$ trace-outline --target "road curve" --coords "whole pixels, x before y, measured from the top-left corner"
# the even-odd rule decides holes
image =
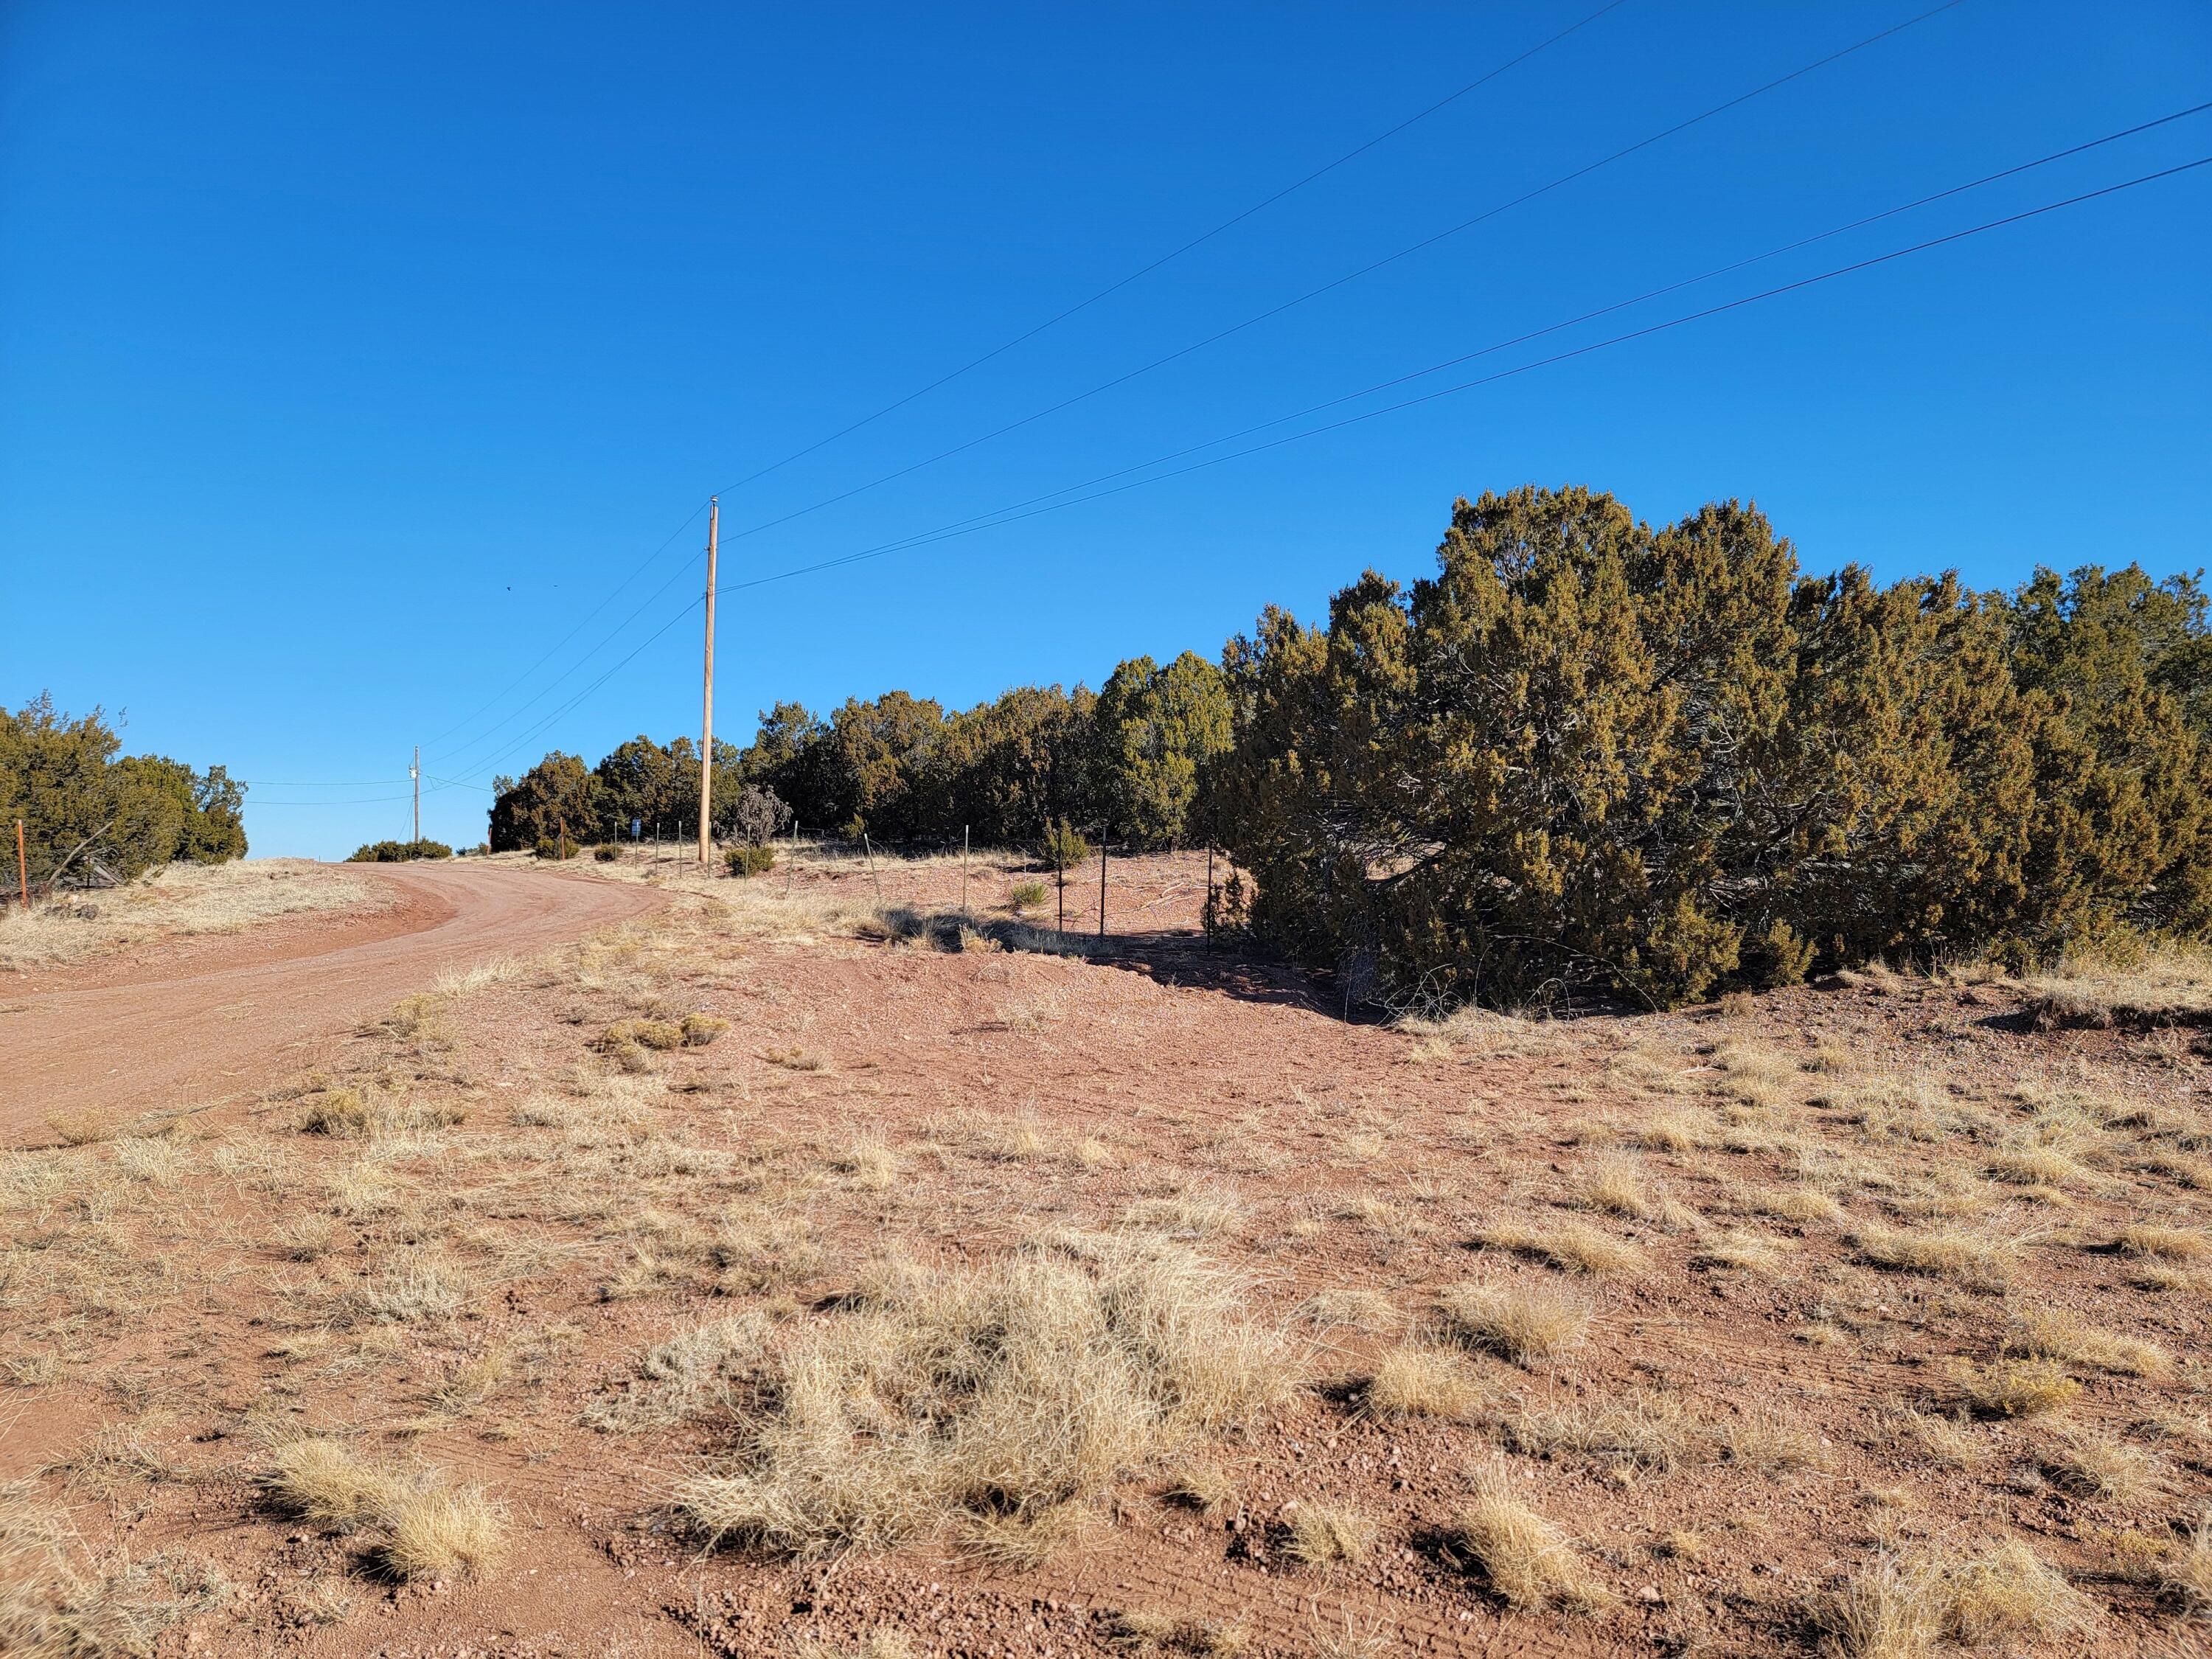
[[[543,948],[657,908],[660,898],[647,890],[529,869],[457,862],[453,865],[356,867],[398,886],[402,902],[396,910],[343,918],[260,938],[251,933],[173,961],[122,962],[81,975],[0,981],[0,1146],[45,1139],[49,1114],[134,1113],[202,1105],[266,1084],[312,1058],[317,1047],[433,982],[441,970]]]

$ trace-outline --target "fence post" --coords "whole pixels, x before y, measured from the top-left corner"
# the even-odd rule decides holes
[[[1102,945],[1106,938],[1107,877],[1108,846],[1108,827],[1102,823],[1100,831],[1101,878],[1100,883],[1100,915],[1097,937]]]
[[[25,848],[25,821],[19,817],[15,823],[18,856],[19,890],[21,907],[27,913],[28,908],[27,865]]]
[[[963,823],[963,881],[961,908],[963,917],[969,913],[969,867],[970,832],[969,826]]]
[[[879,908],[883,901],[879,878],[873,862],[872,842],[865,830],[863,830],[864,850]]]

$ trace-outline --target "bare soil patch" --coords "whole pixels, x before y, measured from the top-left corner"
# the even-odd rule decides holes
[[[1017,927],[1004,902],[1035,872],[980,861],[959,926],[960,861],[799,862],[744,882],[630,860],[590,874],[656,889],[667,908],[605,935],[410,987],[307,1070],[156,1135],[0,1155],[0,1480],[15,1482],[0,1526],[0,1640],[128,1611],[154,1650],[355,1655],[1729,1653],[2168,1652],[2200,1637],[2212,1462],[2212,1075],[2188,1030],[2033,1029],[2022,987],[1986,977],[1883,975],[1674,1015],[1536,1023],[1478,1016],[1412,1031],[1344,1023],[1298,976],[1203,946],[1203,855],[1115,862],[1103,951]]]

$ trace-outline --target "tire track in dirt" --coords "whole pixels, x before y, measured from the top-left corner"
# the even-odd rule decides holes
[[[9,983],[0,1024],[0,1145],[40,1139],[49,1114],[127,1114],[205,1104],[261,1085],[313,1048],[410,993],[426,988],[441,971],[548,946],[658,908],[663,900],[646,889],[516,868],[461,862],[439,866],[362,866],[364,872],[397,886],[413,927],[394,933],[389,912],[337,918],[315,930],[318,949],[294,939],[276,959],[249,936],[232,948],[171,963],[126,961],[88,978],[80,972],[57,984],[33,977]]]

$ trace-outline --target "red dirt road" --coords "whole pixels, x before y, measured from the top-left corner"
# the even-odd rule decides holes
[[[0,981],[0,1146],[46,1139],[49,1114],[131,1113],[204,1105],[240,1089],[257,1086],[308,1057],[307,1050],[430,984],[441,970],[539,949],[656,908],[658,896],[636,888],[477,864],[368,869],[401,890],[397,908],[261,930],[186,951],[175,959],[128,958],[66,973]]]

